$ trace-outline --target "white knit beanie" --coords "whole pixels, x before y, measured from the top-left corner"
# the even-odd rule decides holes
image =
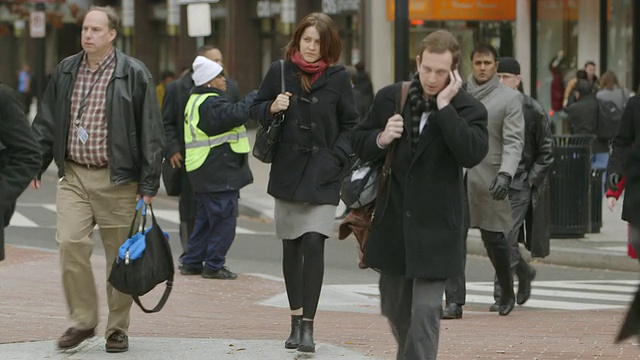
[[[223,70],[222,66],[215,62],[203,56],[197,56],[194,61],[192,65],[194,71],[193,75],[193,79],[196,86],[200,86],[205,84],[209,82],[218,76]]]

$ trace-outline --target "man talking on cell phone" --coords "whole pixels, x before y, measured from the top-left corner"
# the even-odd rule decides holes
[[[397,90],[404,84],[399,83],[386,86],[377,93],[371,110],[361,124],[352,131],[352,146],[357,156],[364,161],[383,159],[391,153],[391,171],[386,187],[378,198],[364,257],[365,262],[373,268],[380,270],[380,289],[382,314],[387,317],[398,346],[397,359],[433,359],[437,357],[442,301],[446,278],[459,275],[463,268],[463,235],[464,228],[463,167],[472,168],[483,159],[488,150],[487,113],[481,103],[461,89],[462,80],[456,68],[460,58],[460,48],[457,39],[448,31],[438,30],[424,38],[416,58],[417,70],[410,83],[405,107],[396,111],[402,92]]]

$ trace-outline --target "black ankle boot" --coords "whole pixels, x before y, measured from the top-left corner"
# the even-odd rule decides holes
[[[297,349],[297,350],[301,352],[314,353],[315,351],[315,344],[313,338],[313,321],[304,321],[303,319],[302,324],[300,342],[300,344]]]
[[[297,349],[300,343],[301,334],[302,316],[300,315],[291,315],[291,332],[289,338],[285,342],[285,348],[290,349]]]

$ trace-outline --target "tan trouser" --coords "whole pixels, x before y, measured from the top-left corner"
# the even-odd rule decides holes
[[[120,246],[127,238],[131,222],[135,213],[137,183],[113,186],[110,181],[110,173],[108,167],[97,169],[91,169],[68,161],[65,165],[65,177],[58,183],[57,200],[57,239],[62,272],[62,281],[69,311],[70,319],[77,329],[89,329],[97,326],[99,317],[97,292],[90,259],[94,246],[92,233],[96,223],[100,229],[100,234],[105,252],[107,280]],[[109,311],[105,337],[110,336],[115,330],[120,330],[127,334],[129,323],[129,315],[132,302],[131,296],[118,292],[107,281],[106,288]]]

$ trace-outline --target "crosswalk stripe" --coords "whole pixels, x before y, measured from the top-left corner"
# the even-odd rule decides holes
[[[635,280],[598,280],[576,281],[565,280],[561,281],[535,281],[532,291],[532,296],[524,307],[530,309],[577,310],[597,310],[626,308],[632,299],[639,281]],[[379,311],[379,288],[377,284],[350,284],[346,285],[328,285],[324,287],[320,302],[320,308],[324,310],[332,310],[352,312],[362,312]],[[486,305],[488,311],[488,306],[494,303],[493,292],[493,282],[467,282],[466,287],[467,292],[466,299],[466,305]],[[288,304],[285,292],[262,302],[262,305],[286,308]]]
[[[621,308],[623,305],[598,304],[567,301],[559,301],[530,298],[524,306],[528,308],[539,308],[559,310],[588,310],[611,309]],[[479,295],[467,293],[466,300],[466,304],[483,304],[490,305],[494,303],[495,301],[492,295]]]
[[[154,213],[157,219],[177,226],[174,227],[167,227],[166,224],[161,224],[164,231],[171,232],[178,232],[179,230],[180,218],[178,210],[174,210],[154,209]],[[26,216],[25,212],[15,211],[9,225],[13,227],[30,228],[44,228],[55,229],[56,225],[44,226],[40,225],[35,221]],[[239,226],[236,226],[236,234],[243,235],[270,236],[274,235],[274,231],[268,231],[266,232],[253,230]],[[55,220],[57,209],[56,204],[18,204],[19,207],[25,207],[30,208],[39,207],[53,212],[52,216]]]
[[[563,288],[562,290],[547,290],[543,288],[546,284],[534,284],[537,285],[532,288],[532,296],[556,297],[554,296],[578,299],[602,300],[609,301],[618,301],[627,302],[631,300],[632,296],[631,291],[627,294],[623,295],[611,293],[595,292],[589,292],[573,291],[574,289]],[[467,284],[467,291],[476,291],[493,292],[493,284],[488,285],[478,284]],[[627,288],[624,290],[628,291],[631,289]],[[570,290],[572,291],[565,291]]]
[[[38,224],[29,219],[18,212],[14,212],[9,225],[11,226],[26,227],[31,227],[33,228],[38,227]]]

